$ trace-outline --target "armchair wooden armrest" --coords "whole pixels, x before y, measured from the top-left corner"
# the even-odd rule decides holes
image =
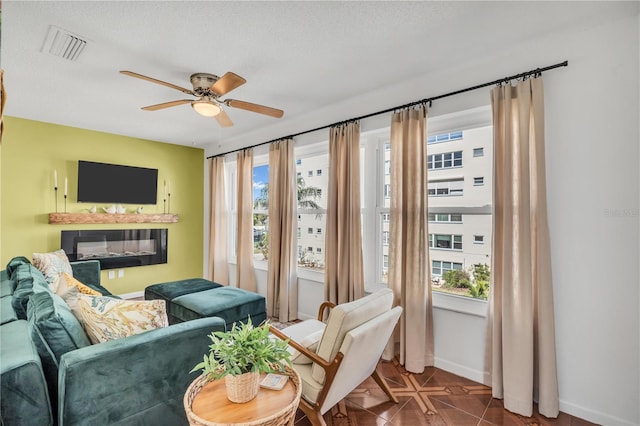
[[[334,302],[325,301],[320,305],[318,315],[318,321],[324,322],[324,311],[327,309],[332,309],[337,306]]]

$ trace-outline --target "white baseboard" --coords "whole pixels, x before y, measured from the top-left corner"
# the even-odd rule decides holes
[[[123,299],[127,299],[144,298],[144,291],[139,291],[135,292],[117,295]]]
[[[435,367],[480,383],[490,386],[490,383],[488,373],[470,368],[447,360],[437,357],[434,359],[435,363]]]
[[[587,408],[565,401],[561,399],[559,402],[560,411],[583,419],[595,423],[602,425],[617,426],[637,426],[639,422],[634,422],[626,420],[604,413]]]
[[[303,313],[298,312],[298,319],[301,320],[316,319],[316,317],[308,315],[307,315]]]

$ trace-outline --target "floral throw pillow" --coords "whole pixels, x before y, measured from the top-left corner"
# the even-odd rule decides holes
[[[94,296],[80,295],[78,304],[85,331],[92,343],[100,343],[125,337],[168,326],[168,321],[166,313],[166,305],[164,300],[158,300],[142,301],[117,299],[104,296]]]
[[[55,292],[57,289],[59,278],[61,273],[67,273],[71,276],[73,275],[71,266],[64,250],[60,249],[50,253],[33,253],[33,265],[42,272],[51,290]]]
[[[72,287],[76,287],[80,293],[88,295],[97,296],[102,296],[101,293],[84,284],[70,275],[64,271],[59,278],[58,287],[65,285],[67,288]]]

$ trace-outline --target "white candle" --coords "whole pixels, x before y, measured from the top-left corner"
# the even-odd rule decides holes
[[[58,181],[57,170],[54,170],[54,188],[57,189],[58,187]]]
[[[65,198],[68,194],[68,181],[67,177],[65,177],[65,181],[64,194]]]
[[[164,193],[163,193],[165,200],[167,196],[167,183],[165,179],[164,181]]]
[[[170,196],[171,190],[171,184],[169,180],[168,183],[167,188],[167,192]]]

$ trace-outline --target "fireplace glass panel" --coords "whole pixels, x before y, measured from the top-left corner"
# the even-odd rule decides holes
[[[101,230],[79,231],[62,231],[61,244],[70,260],[99,260],[101,264],[101,269],[112,269],[125,267],[149,265],[167,262],[167,229],[137,229],[133,230]]]

